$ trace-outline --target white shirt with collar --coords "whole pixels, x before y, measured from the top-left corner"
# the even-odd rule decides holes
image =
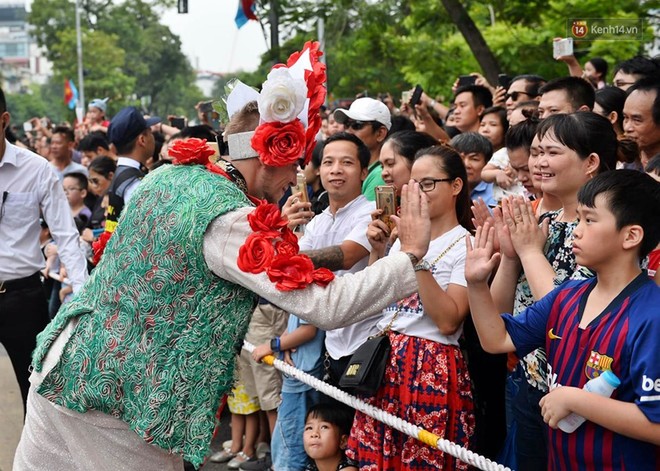
[[[77,291],[87,278],[87,265],[79,244],[79,234],[76,228],[69,205],[60,182],[48,161],[39,155],[6,142],[5,152],[0,161],[0,194],[2,206],[0,210],[0,282],[23,278],[31,275],[45,267],[45,260],[40,248],[39,236],[41,229],[39,220],[41,212],[58,247],[58,253],[62,263],[66,266],[68,276],[72,283],[74,291]]]
[[[72,173],[81,173],[87,177],[89,176],[88,169],[84,166],[76,162],[72,161],[61,171],[54,165],[52,163],[50,164],[58,178],[61,183],[65,175]]]
[[[320,249],[338,245],[347,240],[357,243],[370,252],[371,248],[366,235],[367,227],[371,221],[371,213],[376,209],[375,202],[369,201],[364,195],[360,195],[340,209],[333,216],[329,207],[313,218],[306,226],[304,235],[299,242],[300,251]],[[327,331],[325,341],[326,349],[332,358],[337,359],[352,354],[370,336],[378,332],[376,326],[380,314],[371,317],[343,328]],[[340,276],[346,273],[355,273],[364,269],[368,263],[368,254],[350,269],[335,271],[335,276]]]
[[[117,162],[117,167],[123,166],[130,167],[141,170],[141,163],[131,158],[125,157],[118,157]],[[133,193],[139,184],[141,180],[136,180],[125,188],[123,199],[124,199],[124,205],[126,205],[130,199]]]

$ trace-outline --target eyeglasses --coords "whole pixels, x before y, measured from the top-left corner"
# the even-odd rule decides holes
[[[634,84],[637,82],[630,82],[618,81],[614,81],[613,85],[619,88],[623,86],[629,86]]]
[[[505,100],[508,100],[510,97],[513,101],[517,101],[521,94],[522,94],[526,95],[530,97],[534,97],[539,96],[525,92],[519,91],[514,91],[514,92],[505,94]]]
[[[367,121],[351,120],[347,120],[345,123],[345,127],[348,128],[358,131],[362,129],[369,124],[376,124],[379,126],[382,124],[376,121]]]
[[[64,188],[64,193],[67,194],[74,191],[80,191],[83,189],[75,187],[73,188]]]
[[[436,187],[436,183],[443,182],[450,182],[454,180],[454,178],[440,178],[438,179],[426,178],[419,181],[415,181],[420,185],[420,190],[425,193],[433,191]]]

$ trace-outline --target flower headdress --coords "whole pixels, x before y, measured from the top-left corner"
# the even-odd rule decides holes
[[[228,136],[229,149],[232,160],[259,157],[264,164],[271,166],[285,166],[296,162],[304,156],[304,164],[309,163],[315,143],[315,138],[321,126],[319,112],[320,106],[324,103],[326,94],[325,83],[326,79],[325,66],[319,59],[323,54],[319,49],[319,43],[308,41],[304,46],[302,51],[291,55],[286,64],[278,64],[273,67],[262,87],[260,94],[239,82],[227,98],[227,110],[230,116],[252,100],[257,100],[260,116],[260,124],[254,132],[239,133]]]

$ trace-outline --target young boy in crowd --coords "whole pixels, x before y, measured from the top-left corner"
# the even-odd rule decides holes
[[[63,178],[63,188],[67,198],[73,216],[80,231],[81,224],[84,229],[91,218],[91,210],[85,204],[85,199],[87,195],[88,187],[88,179],[83,173],[67,173]]]
[[[308,471],[358,471],[357,463],[346,457],[344,452],[346,447],[353,419],[353,411],[344,406],[333,403],[321,403],[310,408],[307,413],[303,437],[305,451],[312,462],[304,469]]]
[[[660,290],[640,268],[640,260],[656,247],[660,238],[660,185],[647,175],[629,169],[602,173],[588,182],[578,193],[578,225],[574,232],[573,251],[578,263],[595,271],[596,278],[564,283],[517,317],[498,314],[486,283],[500,256],[493,252],[494,229],[488,225],[478,228],[473,247],[469,240],[465,272],[471,311],[484,350],[494,353],[515,351],[520,357],[543,345],[547,350],[549,392],[540,402],[544,421],[549,425],[549,470],[588,469],[608,470],[619,469],[656,470],[660,468],[660,366],[656,356],[660,345],[660,324],[657,320]],[[611,397],[600,396],[582,389],[586,382],[607,370],[611,370],[622,382]],[[571,434],[558,430],[558,422],[571,413],[584,417],[587,421]]]
[[[460,154],[466,168],[471,201],[477,200],[481,197],[488,206],[493,207],[498,204],[493,195],[493,184],[483,181],[481,175],[483,169],[491,158],[493,154],[493,150],[492,145],[488,139],[480,134],[475,132],[465,132],[456,136],[451,140],[450,145]]]

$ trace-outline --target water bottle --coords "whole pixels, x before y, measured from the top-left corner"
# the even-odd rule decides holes
[[[616,375],[611,370],[607,370],[599,376],[588,381],[583,388],[588,391],[606,397],[610,397],[615,389],[620,385],[620,381]],[[567,433],[572,433],[587,419],[574,413],[571,413],[563,419],[558,422],[558,428]]]

